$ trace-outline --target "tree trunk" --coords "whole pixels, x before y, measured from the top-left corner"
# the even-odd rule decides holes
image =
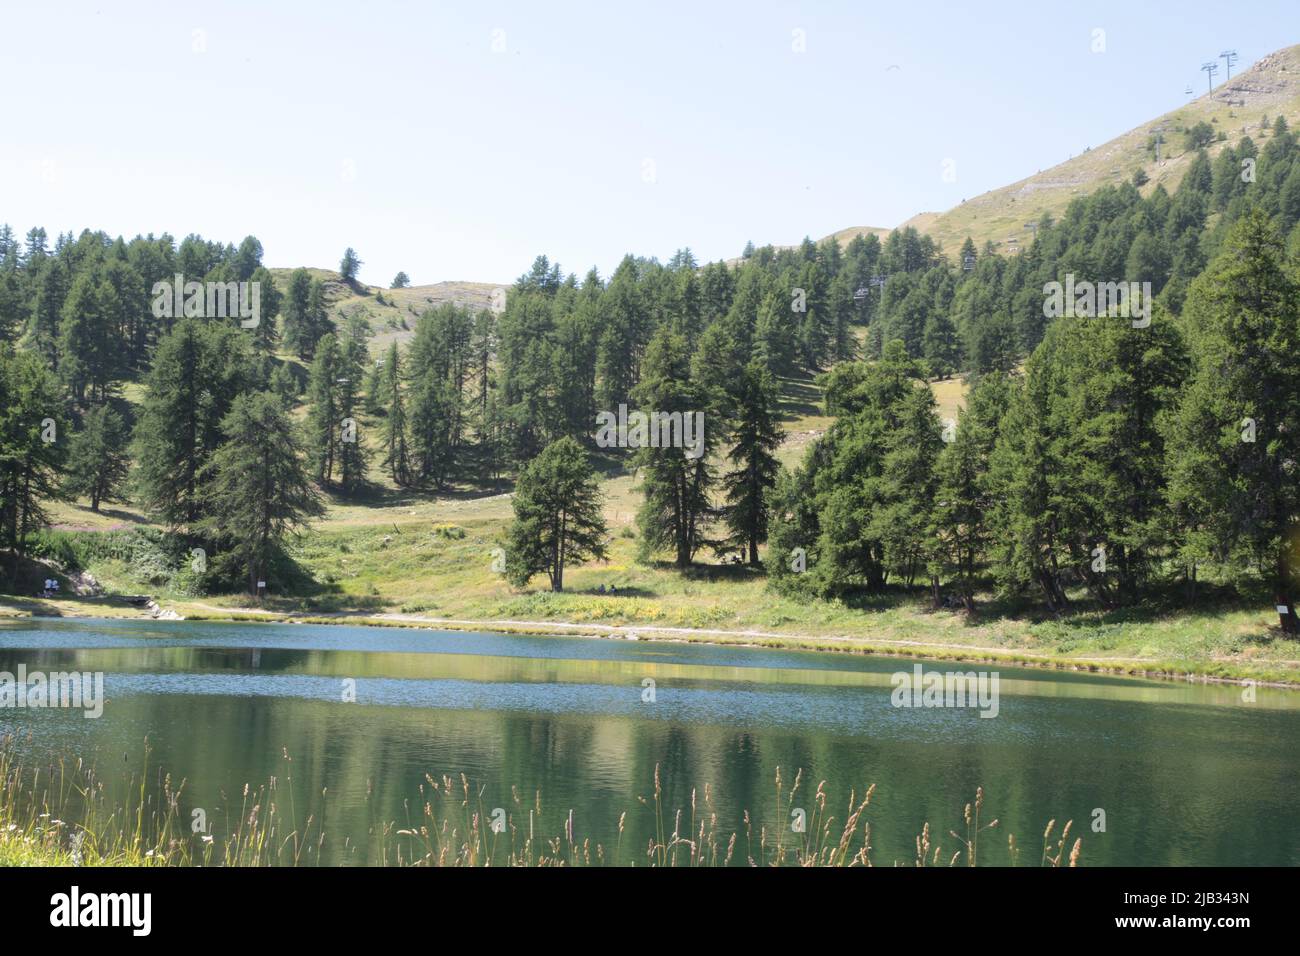
[[[1288,635],[1300,634],[1300,625],[1297,621],[1295,604],[1291,597],[1291,577],[1287,559],[1287,536],[1284,536],[1277,555],[1275,591],[1275,602],[1281,630]]]
[[[552,592],[561,592],[563,588],[564,558],[564,541],[567,529],[567,514],[561,513],[553,558]]]

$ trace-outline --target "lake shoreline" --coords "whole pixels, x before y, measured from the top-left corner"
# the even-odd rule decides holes
[[[1300,674],[1293,680],[1245,676],[1230,661],[1193,662],[1192,666],[1154,659],[1121,658],[1109,659],[1068,658],[988,648],[909,641],[869,640],[846,636],[791,635],[772,632],[640,625],[610,625],[587,622],[491,620],[441,618],[390,612],[369,615],[351,612],[305,615],[256,609],[228,609],[206,604],[188,604],[183,616],[162,619],[211,622],[342,625],[471,631],[478,630],[535,636],[573,636],[670,644],[700,644],[856,654],[911,660],[916,659],[968,664],[1004,664],[1009,666],[1148,679],[1263,687],[1300,691]],[[49,614],[0,602],[0,616],[12,618],[93,618],[157,620],[152,614],[130,607],[97,603],[93,610],[85,608],[85,601],[29,599],[50,607]],[[1212,673],[1208,667],[1219,667],[1222,672]]]

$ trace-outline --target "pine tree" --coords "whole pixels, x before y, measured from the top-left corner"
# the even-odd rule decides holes
[[[33,347],[53,371],[59,371],[59,327],[64,311],[64,300],[68,295],[68,268],[57,259],[39,258],[33,266],[31,260],[27,261],[27,280],[34,290],[31,300],[31,316],[26,330]]]
[[[307,269],[297,269],[291,274],[287,291],[280,306],[283,317],[283,337],[285,346],[306,361],[312,359],[319,340],[333,330],[333,324],[329,318],[323,282],[312,278]]]
[[[767,539],[770,510],[768,498],[775,483],[778,466],[775,454],[785,436],[776,417],[780,395],[771,376],[761,363],[753,362],[745,370],[734,391],[734,444],[727,458],[736,467],[722,478],[727,504],[724,514],[731,535],[730,544],[747,553],[747,561],[755,567],[759,564],[758,546]]]
[[[9,578],[12,586],[18,586],[19,567],[31,534],[49,523],[44,503],[64,497],[57,480],[67,451],[64,437],[59,384],[39,357],[32,353],[14,353],[6,344],[0,347],[0,546],[10,551]]]
[[[342,280],[349,285],[354,285],[362,262],[352,248],[348,246],[340,262],[339,270]]]
[[[266,580],[274,558],[287,536],[303,526],[309,517],[324,513],[305,467],[299,433],[279,397],[267,391],[237,396],[220,426],[225,440],[203,471],[212,504],[210,516],[201,523],[200,529],[229,550],[246,572],[250,593],[258,594],[258,582]]]
[[[140,498],[145,507],[172,527],[193,524],[208,510],[209,503],[200,472],[222,440],[220,424],[237,395],[246,392],[253,378],[246,337],[238,329],[224,323],[209,323],[194,319],[182,319],[158,342],[134,433]]]
[[[645,498],[637,517],[641,535],[642,557],[648,559],[657,548],[672,549],[677,566],[687,567],[704,544],[710,492],[716,478],[709,460],[718,439],[705,411],[709,401],[699,383],[692,381],[684,336],[665,325],[658,331],[648,347],[640,384],[633,390],[633,399],[643,414],[657,413],[661,416],[679,416],[683,426],[679,446],[685,446],[685,423],[698,421],[697,413],[705,418],[704,426],[694,437],[695,447],[654,446],[647,428],[647,441],[636,451],[633,460],[642,473]]]
[[[344,377],[341,352],[334,334],[326,334],[318,343],[308,377],[307,398],[309,409],[307,424],[308,445],[314,476],[321,485],[328,485],[332,482],[335,467],[338,462],[343,413],[340,380]]]
[[[88,390],[90,400],[100,402],[106,400],[110,383],[119,376],[121,360],[125,353],[121,340],[115,335],[111,317],[113,290],[107,283],[100,280],[94,271],[84,271],[74,281],[63,308],[59,329],[59,371],[77,402],[85,401]]]
[[[868,537],[880,543],[888,570],[910,587],[919,573],[931,568],[934,546],[928,526],[936,489],[935,462],[942,448],[941,427],[936,415],[933,393],[922,384],[910,389],[895,406],[897,422],[883,442],[884,451],[878,482],[872,482],[875,501],[866,530]],[[934,599],[938,603],[938,576],[933,574],[931,582]]]
[[[1000,374],[991,374],[982,378],[971,393],[968,404],[959,414],[954,435],[941,452],[935,465],[936,485],[928,532],[934,544],[935,574],[951,576],[968,616],[974,614],[977,579],[984,567],[991,542],[990,512],[993,506],[993,495],[989,478],[990,459],[1010,394],[1008,378]]]
[[[922,350],[932,376],[942,379],[950,377],[957,369],[960,363],[961,353],[955,326],[946,310],[935,310],[926,323],[924,331]]]
[[[641,360],[650,325],[647,306],[638,283],[638,266],[636,261],[629,255],[618,266],[605,290],[601,305],[604,326],[598,343],[597,375],[598,379],[597,404],[602,410],[614,410],[627,401],[639,380]]]
[[[407,443],[407,425],[401,365],[398,345],[393,341],[388,351],[381,380],[384,391],[382,399],[386,415],[384,425],[385,463],[394,482],[400,487],[408,487],[412,480]]]
[[[363,404],[367,415],[376,416],[383,414],[384,406],[385,390],[383,382],[384,364],[381,359],[367,364],[362,381]]]
[[[284,345],[300,357],[308,359],[311,355],[311,348],[314,343],[314,331],[309,313],[309,304],[312,280],[309,272],[304,267],[293,271],[290,275],[281,310]]]
[[[259,323],[252,331],[255,347],[263,353],[268,354],[274,351],[278,338],[276,321],[280,311],[283,299],[270,272],[259,263],[254,269],[249,280],[258,285]]]
[[[300,390],[299,381],[288,363],[276,363],[269,378],[269,387],[280,397],[287,407],[291,407],[296,403]]]
[[[359,419],[360,411],[359,393],[362,376],[368,356],[366,345],[356,331],[344,340],[339,353],[338,403],[339,417],[339,443],[337,447],[341,490],[346,495],[353,494],[364,484],[370,455],[364,441],[364,430]]]
[[[794,369],[797,344],[795,332],[798,315],[791,312],[791,298],[773,289],[764,296],[758,312],[753,334],[753,358],[761,362],[772,374],[777,376],[791,373]]]
[[[454,464],[452,436],[453,415],[448,383],[435,375],[427,373],[417,379],[413,377],[409,432],[411,467],[416,481],[437,488],[444,487],[451,474]]]
[[[1300,437],[1295,426],[1300,400],[1300,379],[1295,370],[1300,350],[1300,269],[1286,254],[1279,233],[1264,213],[1255,211],[1235,224],[1222,251],[1192,286],[1184,313],[1195,367],[1170,432],[1170,503],[1191,536],[1187,557],[1256,563],[1272,583],[1282,631],[1300,634],[1294,598],[1300,566],[1295,543],[1300,537]]]
[[[108,405],[100,405],[92,408],[85,414],[81,430],[73,436],[68,457],[66,488],[72,494],[89,498],[92,510],[99,513],[101,502],[126,501],[123,490],[130,464],[128,449],[129,436],[121,416]]]
[[[534,461],[525,466],[520,474],[512,500],[515,517],[507,532],[506,551],[506,572],[511,584],[523,588],[534,574],[547,573],[553,592],[563,591],[565,569],[573,564],[589,560],[604,560],[607,556],[607,531],[601,510],[601,497],[595,476],[588,462],[586,453],[574,438],[566,436],[548,445]]]

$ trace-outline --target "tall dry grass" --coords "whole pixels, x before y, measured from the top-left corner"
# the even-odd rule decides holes
[[[526,800],[514,787],[506,813],[493,816],[478,788],[464,775],[426,776],[402,820],[377,821],[368,832],[370,860],[381,866],[602,866],[707,867],[735,865],[828,867],[872,866],[872,826],[867,816],[876,787],[850,793],[837,811],[820,782],[803,808],[796,802],[808,786],[800,769],[789,783],[780,768],[775,771],[772,824],[760,823],[747,809],[740,833],[721,828],[711,786],[693,789],[687,807],[667,807],[657,764],[650,794],[636,797],[635,814],[650,815],[646,845],[626,840],[628,811],[619,814],[616,840],[607,846],[576,834],[572,809],[553,813],[538,793]],[[143,866],[295,866],[319,863],[327,840],[355,851],[357,834],[329,833],[322,815],[299,817],[293,783],[293,759],[282,751],[283,772],[257,788],[245,784],[223,818],[197,831],[181,805],[186,783],[149,764],[151,750],[145,741],[143,765],[126,776],[126,800],[111,801],[105,781],[95,767],[69,756],[28,764],[19,739],[0,738],[0,865]],[[980,836],[998,828],[998,819],[983,823],[983,788],[963,809],[964,831],[948,830],[954,844],[935,843],[929,822],[916,837],[916,856],[905,865],[1019,865],[1020,851],[1012,834],[1000,859],[989,859]],[[1077,866],[1083,841],[1068,844],[1073,821],[1065,823],[1055,841],[1055,819],[1045,827],[1040,865]]]

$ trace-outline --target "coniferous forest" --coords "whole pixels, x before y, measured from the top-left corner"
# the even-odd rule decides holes
[[[0,313],[4,406],[0,533],[10,590],[31,587],[27,558],[51,551],[46,504],[66,498],[135,502],[157,522],[174,553],[204,549],[199,591],[255,589],[282,557],[284,537],[322,514],[321,496],[364,496],[371,467],[415,494],[511,483],[558,442],[581,471],[598,461],[635,472],[643,498],[637,518],[641,558],[685,567],[718,556],[764,568],[771,588],[815,601],[903,586],[928,589],[935,604],[976,611],[980,591],[1027,596],[1058,614],[1077,592],[1110,609],[1175,593],[1194,603],[1206,584],[1269,590],[1284,630],[1293,632],[1300,507],[1300,327],[1300,171],[1295,134],[1280,117],[1210,157],[1200,148],[1175,192],[1128,183],[1075,199],[1058,222],[1045,217],[1018,255],[966,244],[949,252],[912,228],[788,248],[747,247],[738,259],[701,264],[684,248],[667,262],[627,255],[610,276],[574,274],[540,255],[494,309],[442,305],[419,314],[408,342],[372,351],[365,321],[330,315],[324,281],[303,268],[273,278],[252,235],[233,245],[191,236],[58,235],[0,228]],[[596,448],[596,416],[620,406],[704,415],[703,454],[678,447]],[[1148,282],[1155,304],[1146,323],[1114,315],[1046,317],[1045,289],[1069,276],[1076,282]],[[156,286],[182,281],[260,285],[257,326],[154,307]],[[833,423],[794,468],[778,466],[782,382],[816,380]],[[535,553],[514,567],[517,586],[553,566],[569,544],[515,531],[515,547]],[[958,420],[941,421],[928,384],[963,375],[971,391]],[[347,249],[339,274],[352,286],[360,259]]]

